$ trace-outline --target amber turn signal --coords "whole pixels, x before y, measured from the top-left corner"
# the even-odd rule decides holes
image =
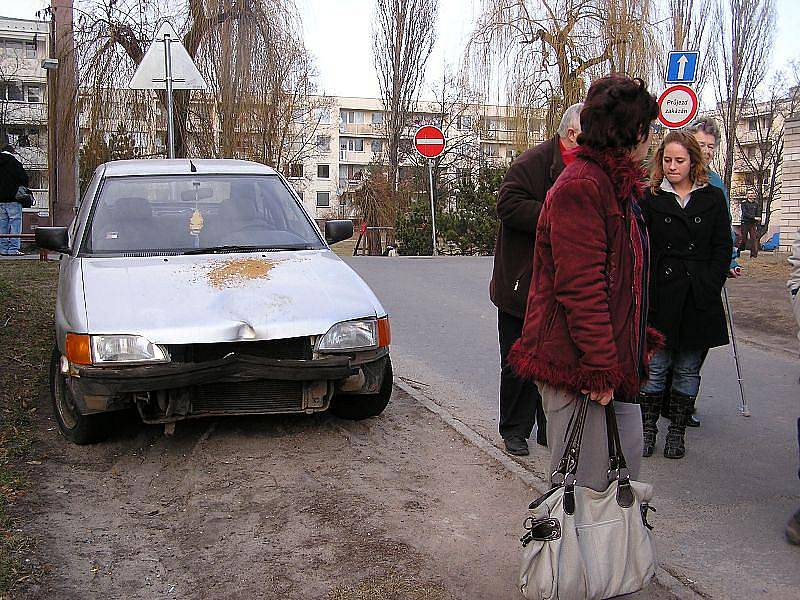
[[[66,337],[66,357],[71,363],[81,365],[92,365],[90,345],[90,339],[89,335],[83,334],[68,333]]]
[[[388,316],[378,320],[378,346],[382,348],[383,347],[388,347],[391,342],[391,332],[389,320]]]

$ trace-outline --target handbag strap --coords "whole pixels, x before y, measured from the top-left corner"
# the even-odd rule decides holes
[[[555,471],[551,475],[551,482],[555,488],[565,483],[567,475],[571,474],[573,480],[577,470],[578,462],[588,406],[588,396],[584,395],[579,397],[575,405],[565,433],[567,439],[562,456]]]
[[[618,505],[624,508],[629,508],[635,503],[635,497],[630,482],[630,473],[624,455],[620,438],[616,416],[612,403],[605,405],[605,415],[609,456],[609,477],[614,476],[618,483],[616,498]]]

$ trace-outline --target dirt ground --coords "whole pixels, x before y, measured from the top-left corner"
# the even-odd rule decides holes
[[[384,417],[354,424],[328,415],[200,420],[179,424],[174,438],[165,438],[160,427],[123,426],[113,442],[81,448],[64,442],[45,413],[39,418],[37,453],[28,475],[38,483],[25,503],[28,530],[39,549],[41,578],[20,591],[19,598],[389,598],[512,598],[521,508],[532,492],[401,392],[397,392]]]
[[[778,349],[797,355],[800,346],[796,336],[798,327],[791,309],[786,282],[792,270],[787,260],[787,254],[762,252],[754,259],[750,259],[746,251],[739,259],[743,269],[743,276],[734,280],[728,280],[727,287],[732,307],[737,338],[774,350]]]

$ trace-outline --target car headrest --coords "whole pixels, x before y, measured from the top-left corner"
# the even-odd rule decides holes
[[[114,209],[115,217],[118,221],[139,220],[150,220],[153,216],[151,205],[145,198],[137,197],[124,197],[119,199],[115,202]]]

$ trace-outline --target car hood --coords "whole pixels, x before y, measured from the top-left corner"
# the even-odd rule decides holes
[[[82,273],[89,334],[142,334],[153,342],[163,344],[207,343],[242,340],[264,340],[323,334],[335,323],[365,317],[384,316],[385,312],[372,291],[348,266],[329,250],[313,251],[138,257],[82,258]]]

